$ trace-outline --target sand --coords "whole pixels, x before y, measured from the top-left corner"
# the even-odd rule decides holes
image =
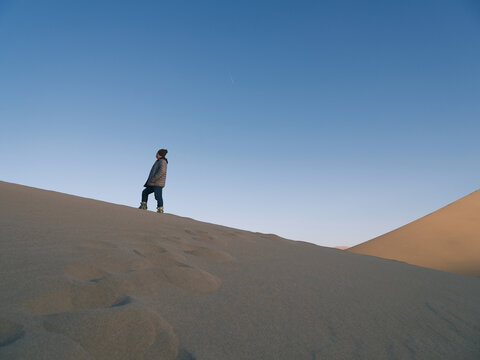
[[[480,279],[428,269],[403,263],[285,239],[274,235],[243,231],[169,214],[158,214],[137,209],[8,183],[0,182],[0,359],[169,359],[173,360],[244,359],[480,359]]]
[[[412,264],[459,274],[480,277],[480,191],[476,191],[430,214],[400,228],[359,245],[349,248],[348,251],[402,261]]]

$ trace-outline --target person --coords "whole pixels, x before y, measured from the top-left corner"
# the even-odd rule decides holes
[[[166,179],[167,167],[168,161],[166,157],[165,157],[169,150],[163,149],[159,149],[156,155],[157,160],[153,165],[147,180],[144,185],[145,188],[142,192],[142,198],[141,203],[139,209],[147,210],[148,195],[154,192],[155,198],[157,201],[157,213],[164,213],[163,200],[162,192],[165,185]]]

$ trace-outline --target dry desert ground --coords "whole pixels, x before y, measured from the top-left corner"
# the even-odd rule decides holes
[[[170,214],[158,214],[129,207],[4,182],[0,182],[0,359],[76,359],[80,360],[127,359],[175,360],[262,359],[266,360],[365,359],[480,359],[480,278],[425,268],[401,262],[284,239],[275,235],[243,231]],[[438,234],[468,223],[464,234],[469,236],[480,227],[474,224],[476,201],[466,198],[459,218],[451,219],[447,213],[423,226],[448,226]],[[454,270],[462,267],[462,258],[471,252],[472,248],[460,254],[451,254],[449,265],[440,270]],[[433,238],[426,238],[432,258],[444,252],[433,248]],[[466,256],[465,274],[478,274]],[[446,240],[450,250],[458,248]],[[421,262],[422,266],[437,264]]]

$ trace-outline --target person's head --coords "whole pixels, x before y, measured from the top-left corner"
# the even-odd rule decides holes
[[[166,149],[162,149],[158,150],[158,151],[156,155],[156,158],[159,159],[165,156],[168,152],[168,150]]]

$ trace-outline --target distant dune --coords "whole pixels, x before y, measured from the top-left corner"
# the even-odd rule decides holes
[[[277,236],[238,230],[168,214],[161,214],[69,195],[0,182],[0,359],[44,359],[105,360],[112,359],[193,360],[242,359],[283,360],[354,359],[480,359],[480,281],[475,278],[427,269],[399,262],[284,239]],[[473,219],[478,215],[467,211],[461,217],[463,225],[468,212]],[[467,197],[467,207],[474,209]]]
[[[370,255],[407,262],[407,263],[460,274],[480,277],[480,190],[471,194],[411,223],[371,240],[348,249],[350,252]]]
[[[349,248],[349,246],[348,246],[337,246],[335,247],[336,249],[345,250]]]

